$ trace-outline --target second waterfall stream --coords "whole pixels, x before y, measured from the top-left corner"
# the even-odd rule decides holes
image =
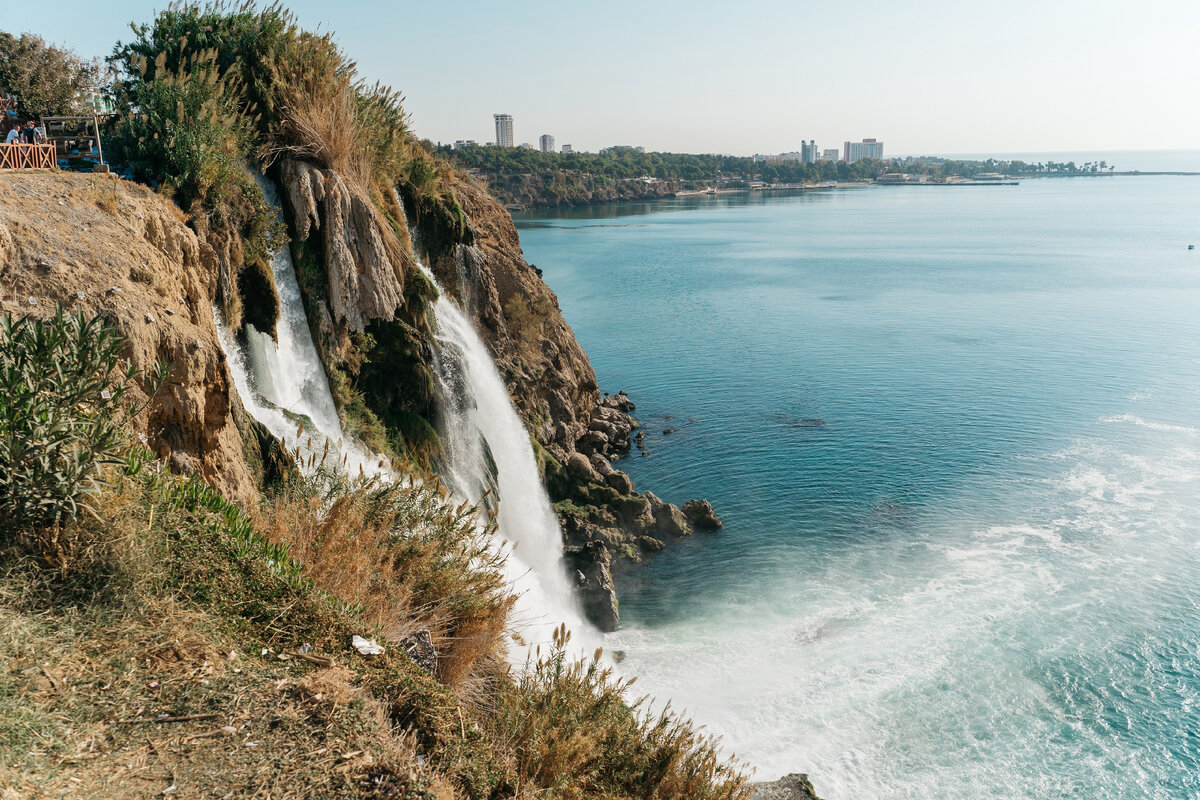
[[[573,633],[576,644],[589,649],[600,636],[581,614],[565,568],[559,524],[539,475],[529,435],[514,406],[487,348],[470,321],[440,286],[434,309],[436,323],[434,365],[441,418],[439,428],[444,450],[442,474],[455,493],[480,504],[490,488],[498,497],[497,522],[506,550],[506,576],[513,592],[518,597],[513,628],[531,645],[549,642],[556,627],[564,622]],[[513,660],[524,660],[524,648],[518,646],[509,650]],[[424,272],[437,285],[431,271]]]

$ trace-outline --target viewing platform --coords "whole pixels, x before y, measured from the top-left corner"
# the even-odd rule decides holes
[[[55,169],[57,165],[56,145],[52,144],[44,144],[11,143],[13,144],[0,144],[0,169],[25,170],[42,170]]]

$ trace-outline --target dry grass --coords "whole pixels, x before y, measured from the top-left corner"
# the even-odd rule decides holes
[[[266,59],[271,97],[268,101],[274,124],[271,138],[262,151],[263,160],[269,162],[281,155],[314,161],[338,172],[367,196],[373,195],[377,186],[390,188],[411,151],[407,114],[403,111],[401,95],[381,86],[367,87],[356,77],[356,66],[336,45],[331,34],[315,34],[292,27]]]
[[[257,512],[256,525],[271,540],[285,545],[317,587],[340,601],[361,610],[365,621],[394,643],[400,643],[420,630],[429,630],[438,656],[437,675],[445,684],[467,696],[481,681],[493,678],[503,661],[508,614],[514,599],[506,593],[495,555],[488,549],[486,531],[481,530],[475,510],[466,506],[447,507],[436,484],[410,480],[389,486],[369,484],[318,493],[311,486],[293,487],[265,503]]]
[[[689,722],[664,709],[659,715],[639,710],[642,700],[630,705],[625,698],[631,681],[618,680],[608,668],[601,666],[599,650],[592,659],[573,661],[566,656],[570,633],[563,627],[556,633],[553,650],[528,664],[514,687],[502,687],[500,704],[490,721],[494,734],[514,755],[519,787],[530,796],[581,799],[587,797],[636,797],[651,800],[747,800],[750,791],[738,766],[719,757],[714,741]]]

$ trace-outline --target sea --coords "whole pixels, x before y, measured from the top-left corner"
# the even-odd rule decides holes
[[[695,718],[762,781],[805,771],[825,800],[1025,798],[1200,798],[1200,176],[1024,179],[1016,186],[860,186],[786,194],[726,195],[516,215],[525,256],[543,271],[606,391],[627,390],[646,434],[644,455],[636,449],[617,465],[668,502],[711,499],[724,529],[684,539],[618,575],[622,629],[606,638],[636,690]]]

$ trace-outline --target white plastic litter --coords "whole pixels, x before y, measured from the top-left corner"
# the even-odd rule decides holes
[[[373,640],[368,640],[358,635],[352,635],[352,645],[361,655],[368,656],[380,655],[384,653],[384,648]]]

